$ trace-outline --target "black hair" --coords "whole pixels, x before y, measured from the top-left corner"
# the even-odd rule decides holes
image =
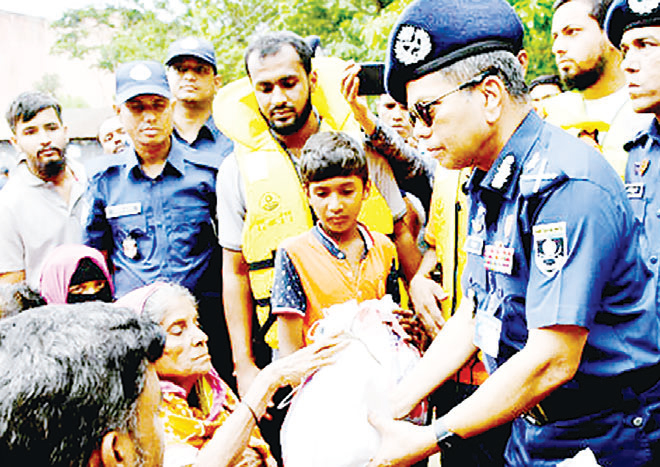
[[[22,281],[14,284],[4,284],[0,285],[0,318],[5,318],[13,316],[25,310],[42,306],[48,304],[38,292],[32,289],[26,282]]]
[[[261,35],[252,41],[246,50],[244,56],[245,69],[249,78],[250,72],[248,65],[248,61],[250,56],[256,53],[260,59],[277,54],[283,47],[288,46],[293,47],[300,59],[300,62],[307,74],[310,74],[312,69],[312,58],[314,53],[310,47],[303,38],[293,32],[285,31],[280,31],[276,32],[269,32]]]
[[[137,402],[144,389],[149,362],[155,362],[162,354],[166,337],[159,325],[130,311],[99,301],[73,305],[50,305],[25,311],[11,318],[0,320],[0,457],[6,465],[86,466],[93,451],[99,448],[104,435],[112,430],[131,434],[136,434]]]
[[[10,105],[6,113],[6,119],[12,132],[16,135],[16,124],[20,122],[28,122],[34,118],[41,111],[48,108],[53,108],[61,124],[62,123],[61,108],[60,104],[51,96],[42,92],[31,91],[22,93],[16,97]]]
[[[542,85],[556,85],[563,92],[563,85],[561,79],[558,75],[541,75],[531,81],[528,87],[530,91],[537,86]]]
[[[368,178],[368,167],[366,157],[362,146],[352,137],[345,133],[329,131],[331,132],[320,132],[313,135],[308,139],[302,150],[299,165],[301,178],[304,186],[308,186],[312,182],[322,181],[333,177],[344,176],[358,176],[366,186]]]
[[[555,11],[563,5],[572,1],[579,1],[586,4],[590,7],[589,15],[597,22],[601,29],[603,29],[606,15],[608,9],[612,2],[612,0],[556,0],[551,8]]]

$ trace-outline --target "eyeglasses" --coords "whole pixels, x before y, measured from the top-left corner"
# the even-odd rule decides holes
[[[430,127],[433,122],[433,117],[431,114],[431,107],[437,104],[450,95],[470,87],[478,85],[487,77],[496,73],[496,70],[487,70],[473,78],[443,94],[434,100],[424,103],[415,103],[409,111],[410,120],[412,125],[415,126],[417,119],[421,120],[426,127]]]

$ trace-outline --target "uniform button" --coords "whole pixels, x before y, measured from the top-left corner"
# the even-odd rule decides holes
[[[643,423],[643,418],[641,417],[635,417],[632,421],[633,426],[637,427],[641,427]]]
[[[650,261],[652,264],[656,264],[658,260],[658,257],[656,256],[652,256],[651,258],[650,256]]]

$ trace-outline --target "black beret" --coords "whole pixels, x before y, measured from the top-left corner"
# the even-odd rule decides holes
[[[388,51],[386,66],[386,87],[389,94],[398,102],[406,105],[406,84],[411,81],[469,56],[496,50],[508,50],[515,54],[521,50],[524,32],[521,21],[511,6],[504,0],[417,0],[410,4],[404,11],[393,28],[389,38]]]
[[[628,30],[634,28],[660,25],[660,0],[615,0],[608,10],[605,22],[605,29],[609,39],[615,47],[619,48],[623,33]]]

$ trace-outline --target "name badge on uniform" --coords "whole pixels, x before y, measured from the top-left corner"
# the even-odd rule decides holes
[[[137,202],[138,203],[130,203],[115,205],[107,206],[105,209],[106,218],[110,219],[124,216],[140,214],[142,212],[141,207],[141,203]]]
[[[474,338],[474,344],[486,354],[493,358],[497,358],[499,351],[499,344],[502,325],[501,320],[488,313],[477,313]]]
[[[635,183],[625,183],[625,187],[628,199],[640,199],[644,197],[645,185],[646,184],[639,182]]]
[[[481,256],[483,252],[484,244],[484,240],[480,237],[472,235],[467,237],[463,248],[465,252]]]
[[[485,266],[486,269],[505,274],[510,275],[512,272],[514,253],[516,251],[512,248],[501,245],[486,245],[484,254]]]

